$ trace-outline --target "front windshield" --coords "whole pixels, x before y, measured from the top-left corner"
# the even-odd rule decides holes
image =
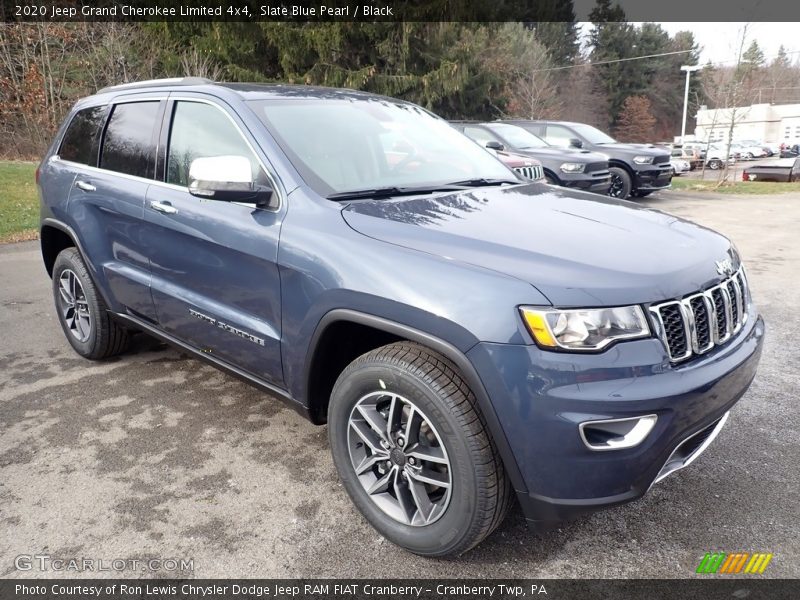
[[[616,140],[603,132],[592,126],[583,124],[575,124],[571,127],[590,144],[599,144],[616,143]]]
[[[498,180],[516,180],[515,175],[497,159],[447,123],[415,105],[386,99],[320,98],[305,97],[249,101],[251,105],[310,187],[323,196],[345,192],[396,187],[401,188],[425,187],[477,179]]]
[[[508,124],[492,123],[487,126],[506,141],[512,149],[530,149],[547,147],[548,145],[544,140],[524,129],[518,126]]]

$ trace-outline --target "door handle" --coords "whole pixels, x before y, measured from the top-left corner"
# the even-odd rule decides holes
[[[150,201],[150,207],[155,210],[164,214],[175,214],[179,211],[168,202]]]
[[[96,187],[90,183],[80,180],[75,181],[75,186],[80,189],[87,192],[92,192],[96,191]]]

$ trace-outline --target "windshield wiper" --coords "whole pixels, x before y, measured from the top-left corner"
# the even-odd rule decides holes
[[[398,186],[340,192],[328,195],[327,199],[334,200],[379,199],[400,196],[428,194],[437,192],[456,191],[466,190],[473,187],[492,186],[506,184],[518,184],[523,182],[501,179],[492,179],[480,178],[437,185],[412,187],[396,187]]]
[[[477,179],[472,179],[448,183],[446,186],[450,186],[464,188],[476,187],[495,186],[506,184],[517,184],[524,183],[518,180],[502,179],[498,179],[476,178]]]

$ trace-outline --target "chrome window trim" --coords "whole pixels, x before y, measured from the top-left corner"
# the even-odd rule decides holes
[[[278,185],[279,179],[268,169],[250,141],[230,114],[219,104],[206,99],[168,95],[166,96],[149,96],[141,98],[122,98],[118,101],[111,100],[105,104],[112,106],[125,103],[169,100],[195,102],[211,105],[221,111],[230,121],[253,154],[272,185],[279,201],[275,208],[263,208],[258,210],[277,213],[283,207],[285,200],[284,185]],[[64,164],[77,167],[101,174],[110,174],[135,181],[143,182],[165,188],[189,193],[187,186],[181,186],[154,179],[145,178],[61,159],[57,153],[50,157],[48,161],[57,161]],[[232,203],[228,203],[253,208],[254,204],[242,203]],[[172,116],[169,114],[170,126]]]

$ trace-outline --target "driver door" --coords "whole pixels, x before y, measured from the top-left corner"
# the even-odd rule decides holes
[[[148,235],[146,242],[151,254],[152,293],[159,324],[165,331],[211,355],[277,385],[283,382],[280,352],[281,322],[280,281],[277,264],[279,232],[285,211],[283,202],[276,208],[260,208],[242,203],[198,198],[189,193],[189,169],[194,159],[225,156],[248,158],[254,181],[274,189],[273,199],[279,200],[280,194],[243,127],[225,106],[204,100],[169,100],[165,116],[163,142],[167,149],[160,157],[164,182],[149,187],[144,209]]]

